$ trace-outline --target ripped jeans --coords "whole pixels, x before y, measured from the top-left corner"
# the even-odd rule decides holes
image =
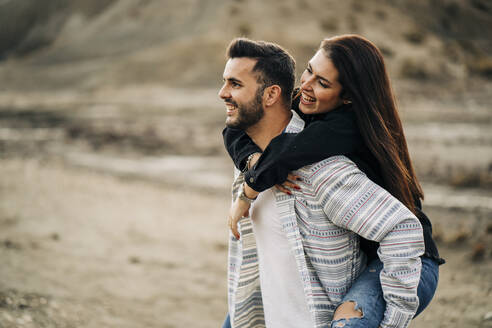
[[[332,321],[331,328],[365,328],[378,327],[383,318],[386,307],[386,304],[384,300],[379,278],[379,274],[383,267],[382,262],[378,259],[370,262],[367,267],[354,283],[347,294],[342,298],[342,303],[351,301],[356,303],[355,309],[362,311],[363,316],[359,318],[341,319]],[[415,317],[425,309],[432,299],[437,287],[439,271],[437,263],[430,258],[422,257],[422,265],[421,276],[417,291],[419,299],[419,305]]]
[[[380,283],[379,274],[383,266],[382,262],[378,258],[369,263],[363,273],[359,276],[343,299],[341,303],[352,301],[356,303],[355,309],[360,309],[364,315],[360,318],[341,319],[332,321],[331,328],[367,328],[378,327],[383,318],[386,305]],[[419,314],[425,309],[432,299],[437,288],[439,272],[438,265],[434,260],[421,256],[422,264],[421,276],[417,292],[419,299],[419,306],[415,316]],[[222,328],[231,328],[229,315],[228,314]]]

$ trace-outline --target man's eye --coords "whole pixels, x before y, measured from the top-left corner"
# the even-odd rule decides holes
[[[231,83],[233,87],[239,87],[240,85],[240,84],[236,82],[233,82]]]

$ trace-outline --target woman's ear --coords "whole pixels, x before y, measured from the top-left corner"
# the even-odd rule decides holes
[[[273,85],[266,88],[265,89],[263,97],[264,97],[264,102],[265,106],[271,106],[275,104],[276,102],[280,100],[281,96],[281,90],[280,86],[277,85]]]

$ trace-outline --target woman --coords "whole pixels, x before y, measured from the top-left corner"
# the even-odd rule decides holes
[[[355,35],[346,35],[323,40],[319,50],[310,61],[301,78],[301,86],[297,96],[298,108],[294,107],[306,121],[307,127],[296,136],[283,134],[274,139],[260,156],[261,150],[241,131],[225,128],[224,133],[225,144],[237,167],[245,169],[246,195],[253,199],[262,191],[276,185],[286,193],[290,192],[286,187],[299,188],[293,181],[297,178],[287,173],[291,171],[334,155],[345,155],[353,161],[374,181],[382,186],[411,210],[419,219],[423,227],[426,251],[422,258],[422,270],[418,293],[420,303],[416,314],[420,313],[430,302],[437,286],[438,274],[438,265],[445,262],[440,258],[432,236],[431,223],[421,210],[422,190],[413,169],[389,80],[381,53],[370,41]],[[343,321],[345,327],[378,327],[384,315],[385,303],[379,279],[382,263],[377,257],[377,243],[361,239],[361,248],[368,257],[368,266],[344,298],[334,315],[332,326],[337,326]],[[250,203],[239,199],[231,206],[230,219],[233,223],[233,233],[239,238],[235,224],[249,209]],[[344,321],[352,317],[360,317],[356,320]]]

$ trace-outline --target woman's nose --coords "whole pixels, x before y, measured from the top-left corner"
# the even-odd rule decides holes
[[[309,77],[307,78],[301,79],[301,89],[311,89],[312,81],[313,81],[313,77]]]

